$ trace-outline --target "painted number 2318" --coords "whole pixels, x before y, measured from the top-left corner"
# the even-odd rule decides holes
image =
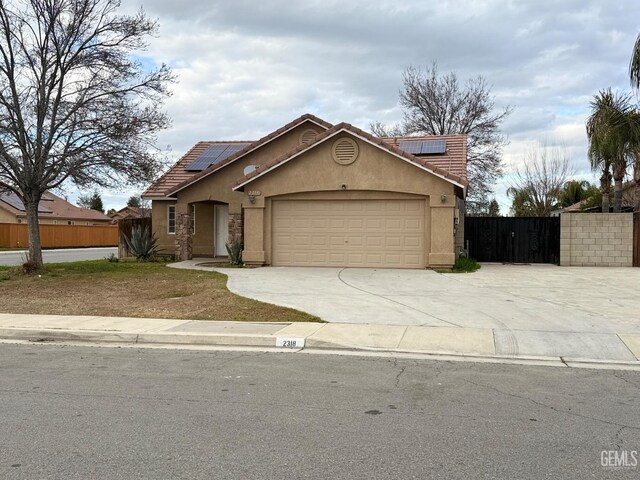
[[[304,338],[282,337],[278,337],[276,340],[276,346],[286,348],[300,348],[304,347]]]

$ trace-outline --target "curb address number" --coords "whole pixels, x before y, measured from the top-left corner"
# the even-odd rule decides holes
[[[303,348],[305,343],[305,339],[301,337],[276,337],[276,347],[291,348]]]

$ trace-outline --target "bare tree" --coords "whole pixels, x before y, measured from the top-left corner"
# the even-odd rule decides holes
[[[174,76],[166,66],[147,72],[133,54],[146,48],[148,37],[157,31],[157,23],[151,20],[141,11],[133,16],[118,15],[119,0],[0,0],[0,187],[15,192],[25,204],[29,231],[29,259],[38,266],[43,265],[38,224],[38,205],[44,192],[70,182],[85,187],[91,184],[102,187],[147,181],[153,178],[162,164],[154,145],[156,132],[169,125],[168,117],[159,109]]]
[[[130,196],[127,202],[126,206],[134,210],[137,216],[141,218],[151,216],[151,202],[148,200],[142,198],[140,194],[135,194]]]
[[[400,95],[400,104],[405,110],[403,123],[389,128],[378,122],[370,124],[370,128],[374,134],[385,136],[393,136],[419,134],[435,135],[456,134],[466,134],[468,138],[468,160],[469,194],[471,199],[483,203],[488,203],[496,181],[503,174],[502,161],[502,148],[506,143],[506,139],[500,132],[500,125],[513,110],[510,106],[497,110],[490,86],[482,76],[470,79],[462,87],[455,72],[440,75],[435,62],[431,67],[424,70],[414,67],[409,67],[404,71],[402,79],[403,85]]]
[[[569,158],[567,151],[564,147],[556,146],[549,146],[545,144],[537,144],[530,149],[522,166],[515,169],[512,185],[507,191],[507,195],[512,198],[512,213],[516,216],[550,216],[551,212],[559,206],[561,194],[570,175]]]
[[[381,137],[397,137],[407,135],[401,124],[396,124],[392,126],[388,126],[380,122],[371,122],[369,128],[372,134]]]
[[[104,213],[104,207],[102,199],[100,194],[95,190],[92,194],[82,195],[78,197],[77,203],[81,208],[85,208],[95,210]]]

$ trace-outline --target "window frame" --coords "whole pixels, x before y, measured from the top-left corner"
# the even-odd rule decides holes
[[[192,225],[192,234],[195,235],[196,233],[196,205],[195,203],[191,205]]]
[[[171,235],[175,235],[176,231],[176,206],[174,205],[168,205],[167,208],[167,234]],[[172,210],[173,212],[173,230],[172,232],[171,222]]]

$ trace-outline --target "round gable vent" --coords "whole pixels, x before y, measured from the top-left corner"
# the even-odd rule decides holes
[[[311,143],[315,140],[317,136],[317,132],[315,130],[311,129],[306,129],[308,130],[303,131],[300,136],[300,143],[303,144],[307,144]]]
[[[334,142],[332,150],[332,155],[335,162],[342,165],[348,165],[352,163],[357,159],[359,151],[357,143],[352,138],[344,137]]]

